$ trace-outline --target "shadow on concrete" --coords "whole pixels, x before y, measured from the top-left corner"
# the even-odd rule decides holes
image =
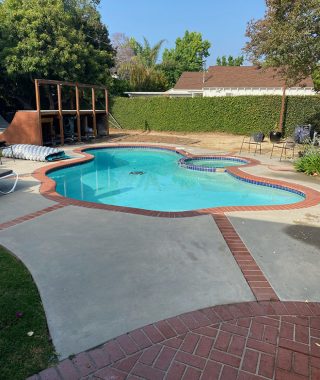
[[[29,180],[19,179],[15,189],[13,193],[9,193],[12,195],[16,192],[23,191],[27,191],[32,187],[39,185],[39,182],[35,180]],[[0,189],[5,192],[11,189],[14,182],[14,178],[13,177],[6,180],[1,180],[0,185]],[[0,193],[0,197],[5,196],[5,195]]]
[[[4,223],[9,221],[26,215],[50,206],[54,205],[56,203],[40,195],[37,190],[37,186],[39,185],[39,182],[35,180],[22,178],[18,182],[15,191],[11,193],[7,194],[0,194],[0,223]],[[1,186],[1,190],[5,191],[5,189],[12,187],[12,180],[10,180],[10,184],[3,184],[4,181],[1,181],[0,186]]]
[[[316,248],[320,249],[320,227],[317,227],[305,225],[299,225],[301,224],[297,225],[289,225],[284,228],[284,232],[291,237],[302,242],[313,246]]]
[[[299,218],[299,224],[292,224],[294,216],[285,216],[279,211],[275,211],[279,217],[278,221],[256,219],[252,219],[236,216],[229,216],[230,220],[243,241],[281,300],[299,300],[320,301],[319,293],[320,273],[319,269],[320,251],[320,225],[317,213],[313,212],[314,215],[308,214],[307,209],[301,211]],[[313,219],[314,225],[309,224]]]

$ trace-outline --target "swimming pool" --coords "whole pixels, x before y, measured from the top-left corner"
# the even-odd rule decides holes
[[[248,183],[228,173],[218,172],[214,173],[191,171],[179,166],[178,161],[183,157],[173,151],[150,148],[118,148],[90,149],[85,151],[94,156],[93,160],[80,164],[51,171],[48,176],[56,182],[56,191],[66,197],[89,202],[159,211],[186,211],[207,208],[226,206],[273,205],[291,204],[303,200],[302,194],[297,192]]]

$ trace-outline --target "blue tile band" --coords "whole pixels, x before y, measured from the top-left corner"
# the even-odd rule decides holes
[[[227,169],[226,171],[227,173],[237,179],[251,184],[255,184],[256,185],[269,187],[287,191],[298,195],[303,197],[306,198],[306,194],[300,191],[286,186],[274,184],[266,182],[260,181],[255,180],[246,178],[243,177],[228,171]]]
[[[217,172],[217,168],[220,173],[221,169],[223,171],[227,171],[226,168],[219,168],[214,167],[202,166],[191,164],[190,163],[190,162],[206,160],[210,160],[215,161],[219,160],[235,162],[236,163],[246,164],[250,163],[246,160],[235,157],[227,156],[220,156],[216,155],[218,156],[205,156],[189,158],[185,157],[179,160],[179,166],[190,170],[196,170],[206,172]],[[237,166],[239,165],[235,165],[233,166]]]

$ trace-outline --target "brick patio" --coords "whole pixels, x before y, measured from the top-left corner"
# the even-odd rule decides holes
[[[58,366],[43,371],[37,375],[32,376],[27,380],[40,380],[111,379],[115,380],[126,379],[145,379],[154,380],[161,379],[184,380],[243,379],[257,380],[262,379],[295,380],[320,379],[320,303],[314,303],[269,301],[271,302],[253,302],[211,307],[164,320],[141,328],[113,339],[101,346],[60,362]]]

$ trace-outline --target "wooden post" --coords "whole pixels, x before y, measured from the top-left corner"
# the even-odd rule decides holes
[[[79,88],[77,82],[75,87],[76,91],[76,111],[77,123],[78,141],[81,142],[81,128],[80,111],[80,107],[79,92]]]
[[[108,136],[109,134],[109,123],[108,119],[109,115],[108,117],[109,112],[108,107],[108,92],[105,88],[105,100],[106,116],[106,131]]]
[[[286,91],[286,85],[284,85],[283,88],[282,101],[280,114],[279,125],[279,130],[282,134],[283,132],[283,127],[284,115],[285,109]]]
[[[38,112],[40,112],[40,99],[39,86],[38,79],[36,79],[35,82],[35,87],[36,103],[36,107]]]
[[[64,131],[63,122],[62,105],[61,89],[61,85],[57,83],[58,104],[59,120],[60,135],[61,141],[61,145],[64,145]]]
[[[41,103],[39,87],[39,82],[37,78],[35,81],[35,87],[36,105],[38,118],[38,124],[39,134],[41,141],[41,145],[43,145],[43,137],[42,130],[41,111]]]
[[[92,103],[93,119],[93,128],[94,136],[97,137],[97,131],[96,114],[96,105],[95,90],[96,89],[92,88]]]

